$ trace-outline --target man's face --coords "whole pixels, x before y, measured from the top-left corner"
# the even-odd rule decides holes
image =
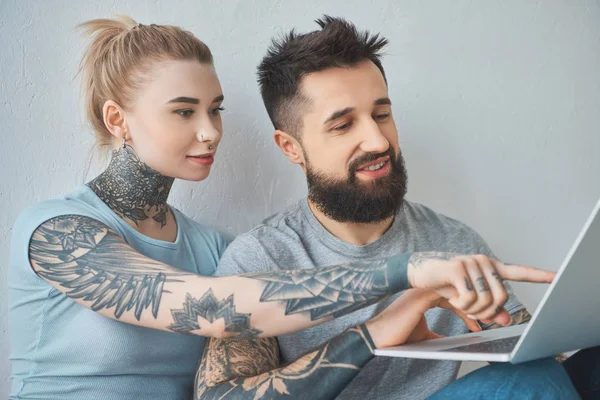
[[[370,61],[365,61],[352,68],[334,68],[307,75],[303,80],[300,88],[303,96],[307,98],[309,103],[304,114],[301,139],[309,189],[309,198],[320,210],[333,219],[342,222],[375,223],[392,216],[400,206],[406,190],[406,174],[398,143],[398,134],[393,118],[387,86],[379,69]]]

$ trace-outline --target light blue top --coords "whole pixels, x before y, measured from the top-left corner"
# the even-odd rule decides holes
[[[184,335],[138,327],[107,318],[76,303],[36,275],[29,263],[28,246],[33,232],[40,224],[56,216],[71,214],[89,216],[107,225],[124,238],[127,243],[143,255],[176,267],[202,275],[212,276],[227,243],[219,233],[194,221],[172,208],[177,224],[177,237],[174,243],[152,239],[137,232],[120,218],[85,185],[81,185],[71,194],[62,198],[42,202],[24,211],[16,221],[12,236],[9,272],[9,322],[12,370],[11,399],[75,399],[80,400],[95,399],[127,400],[136,399],[190,399],[193,393],[194,375],[204,347],[204,338]]]

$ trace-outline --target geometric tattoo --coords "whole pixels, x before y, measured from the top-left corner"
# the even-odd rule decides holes
[[[212,336],[208,334],[213,329],[230,333],[232,339],[247,339],[256,337],[263,331],[250,327],[250,314],[236,313],[232,294],[226,300],[218,301],[211,289],[198,300],[194,299],[188,292],[182,309],[171,310],[173,318],[175,322],[167,328],[176,332],[186,334],[199,334],[200,330],[204,332],[206,336]]]
[[[265,281],[267,285],[261,296],[260,301],[286,301],[286,315],[304,312],[310,312],[311,320],[315,320],[329,316],[337,317],[378,301],[390,293],[390,284],[388,274],[390,267],[384,259],[370,262],[357,262],[325,268],[318,270],[280,270],[247,274],[243,277]]]

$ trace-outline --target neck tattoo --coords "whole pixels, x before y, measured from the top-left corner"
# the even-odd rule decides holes
[[[114,212],[123,218],[128,218],[138,226],[138,222],[150,218],[159,223],[161,228],[167,223],[167,215],[169,211],[167,201],[174,179],[160,174],[141,161],[135,152],[130,146],[113,151],[111,161],[106,170],[96,178],[87,184],[103,202],[107,204]]]

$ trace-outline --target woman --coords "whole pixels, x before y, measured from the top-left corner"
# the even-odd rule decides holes
[[[370,283],[351,289],[361,295],[339,307],[335,300],[329,300],[340,314],[409,287],[435,288],[464,309],[467,296],[471,305],[476,297],[464,287],[464,262],[445,255],[405,254],[390,260],[295,273],[270,272],[242,277],[210,278],[227,243],[216,231],[196,223],[166,203],[174,178],[197,181],[207,178],[222,136],[221,110],[224,98],[208,47],[190,33],[173,26],[141,25],[127,17],[108,20],[93,20],[80,25],[92,37],[81,64],[87,114],[100,146],[113,152],[109,166],[98,177],[61,198],[38,204],[21,213],[13,231],[9,277],[12,359],[12,398],[77,399],[190,398],[194,374],[205,341],[200,336],[272,336],[302,329],[327,320],[332,315],[312,321],[305,311],[287,315],[284,305],[316,296],[307,283],[317,279],[320,285],[347,283],[349,274]],[[477,259],[475,265],[511,278],[511,273],[524,273],[486,259]],[[554,274],[530,270],[523,279],[549,282]],[[497,305],[487,296],[475,311],[496,310]],[[495,279],[488,281],[498,299],[505,295],[503,288]],[[264,293],[275,290],[279,293],[273,301],[262,300]],[[505,312],[496,317],[507,322]]]

